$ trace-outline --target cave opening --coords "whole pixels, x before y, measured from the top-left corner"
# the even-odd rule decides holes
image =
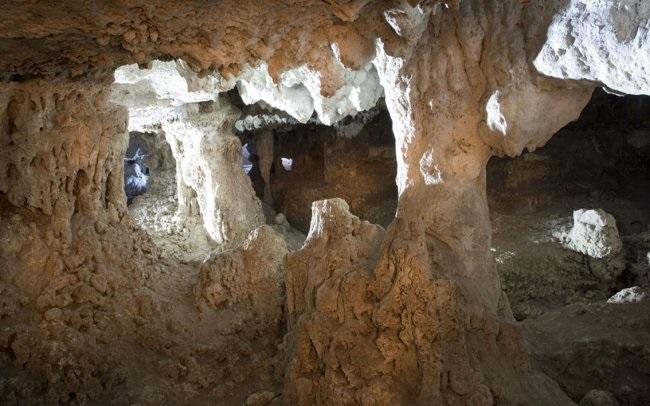
[[[198,78],[181,59],[168,62],[154,61],[148,66],[126,65],[116,70],[112,96],[113,102],[127,107],[129,114],[129,138],[124,159],[124,188],[130,216],[166,253],[187,262],[201,262],[210,254],[236,247],[256,225],[268,224],[285,239],[291,250],[301,247],[309,230],[312,202],[323,199],[342,198],[349,204],[351,212],[363,219],[387,227],[394,217],[397,203],[395,144],[390,116],[382,98],[371,108],[324,124],[317,113],[299,119],[261,100],[244,102],[240,84],[224,88],[214,77]],[[290,91],[287,102],[297,103]]]
[[[261,116],[271,114],[282,117],[281,111],[265,111],[259,106],[243,108],[244,112],[236,124],[236,130],[244,146],[245,170],[251,179],[256,195],[262,201],[267,221],[272,222],[278,214],[282,215],[278,221],[285,217],[291,225],[305,234],[309,231],[312,201],[340,197],[349,204],[351,212],[363,219],[387,227],[394,217],[397,203],[395,144],[390,117],[384,105],[380,103],[377,107],[353,117],[348,117],[328,127],[314,117],[304,124],[288,118],[260,127],[251,123],[264,121]]]
[[[650,98],[645,96],[615,96],[599,89],[576,121],[561,129],[545,146],[516,158],[492,158],[487,166],[488,198],[493,228],[492,248],[500,275],[517,319],[531,318],[572,303],[604,302],[621,290],[647,284],[650,273],[649,257],[650,247]]]
[[[141,133],[129,134],[129,143],[124,160],[124,189],[127,200],[127,205],[131,204],[133,199],[147,192],[151,175],[148,160],[148,149],[143,145]]]
[[[124,189],[127,200],[128,212],[136,225],[150,236],[162,252],[182,261],[192,262],[201,261],[213,246],[202,230],[195,201],[189,204],[194,207],[189,210],[195,215],[183,219],[179,218],[178,184],[176,162],[162,129],[153,129],[147,132],[133,131],[129,132],[129,140],[124,159]]]
[[[188,91],[186,80],[178,74],[178,69],[186,64],[180,60],[169,62],[154,61],[146,67],[135,65],[126,65],[116,69],[110,97],[113,103],[126,107],[128,111],[128,132],[123,161],[123,184],[128,213],[135,224],[148,235],[160,250],[162,255],[188,263],[199,263],[217,246],[204,229],[196,192],[182,180],[183,166],[176,160],[183,155],[185,146],[175,138],[178,129],[169,126],[169,122],[185,119],[179,106],[191,102],[197,111],[206,107],[200,105],[209,95]]]

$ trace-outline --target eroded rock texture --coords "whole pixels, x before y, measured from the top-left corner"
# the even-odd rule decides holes
[[[111,398],[117,403],[150,402],[177,402],[196,397],[198,391],[208,392],[226,402],[233,402],[251,392],[274,386],[273,362],[279,338],[270,334],[259,339],[254,320],[240,314],[234,323],[214,323],[229,318],[227,311],[212,310],[199,313],[191,298],[198,279],[197,269],[164,258],[156,245],[129,218],[122,183],[122,163],[127,145],[127,111],[108,103],[109,85],[64,80],[53,83],[37,81],[3,85],[1,98],[4,102],[2,136],[3,153],[1,274],[2,304],[1,399],[8,404],[85,403]],[[231,389],[245,381],[244,394]]]
[[[136,292],[153,266],[150,243],[132,235],[125,213],[125,202],[122,187],[122,159],[126,139],[118,136],[126,131],[126,111],[106,104],[107,85],[62,81],[53,82],[34,81],[21,84],[3,84],[2,181],[2,243],[3,324],[12,327],[3,329],[3,363],[17,369],[19,380],[4,382],[2,397],[11,402],[23,395],[36,402],[42,390],[49,401],[64,402],[69,400],[70,393],[78,393],[80,403],[101,396],[124,379],[105,343],[131,330],[137,310]],[[150,267],[133,273],[131,258],[140,253],[140,263]],[[117,308],[135,312],[129,317]]]
[[[435,263],[424,242],[425,229],[421,223],[399,219],[393,223],[386,234],[381,227],[364,222],[349,213],[347,205],[340,199],[314,202],[311,228],[304,248],[287,258],[286,268],[289,360],[285,383],[285,398],[289,403],[382,404],[491,404],[495,402],[530,402],[534,399],[553,398],[554,402],[569,403],[552,381],[532,373],[521,347],[521,337],[515,325],[502,321],[466,299],[461,287],[431,272]]]
[[[494,154],[515,156],[540,146],[581,112],[595,87],[602,84],[618,92],[647,94],[648,9],[644,1],[519,0],[407,1],[186,1],[182,2],[105,0],[97,2],[8,2],[1,11],[0,178],[2,292],[1,395],[11,403],[63,403],[113,400],[118,403],[199,403],[284,402],[290,404],[572,404],[559,385],[536,368],[558,380],[575,401],[592,388],[570,387],[574,381],[544,364],[542,355],[532,364],[498,276],[491,247],[491,228],[486,195],[486,162]],[[316,201],[306,245],[285,257],[285,243],[265,226],[261,204],[241,168],[241,142],[233,133],[241,111],[226,92],[237,89],[242,101],[282,110],[303,124],[315,118],[325,125],[372,108],[383,94],[395,137],[397,212],[387,231],[353,216],[342,199]],[[200,267],[162,257],[158,247],[128,217],[123,191],[122,162],[129,131],[163,131],[175,159],[179,222],[193,216],[216,245],[217,252]],[[286,292],[286,336],[281,340],[282,285],[276,284],[283,268]],[[110,78],[117,66],[136,62],[143,66],[119,71],[109,100]],[[156,58],[182,58],[185,62],[148,63]],[[263,177],[269,176],[265,155]]]
[[[650,151],[647,134],[650,105],[647,97],[620,97],[597,91],[578,121],[564,128],[543,147],[516,158],[492,158],[488,165],[488,197],[493,230],[492,247],[500,276],[517,319],[538,316],[549,310],[558,310],[569,303],[582,302],[604,302],[623,288],[646,285],[650,264],[647,259],[648,245],[648,180]],[[601,209],[614,216],[623,247],[620,252],[603,258],[595,258],[564,247],[573,225],[573,212],[578,208]],[[586,245],[587,251],[597,250],[597,245]],[[611,247],[619,244],[615,242],[605,245]],[[600,242],[597,238],[588,244]]]
[[[286,243],[270,227],[265,225],[253,230],[240,249],[220,254],[208,259],[202,264],[195,292],[198,302],[201,306],[226,307],[234,308],[235,313],[244,314],[243,319],[254,321],[262,332],[271,335],[278,335],[283,317],[284,291],[283,286],[284,257],[287,253]]]

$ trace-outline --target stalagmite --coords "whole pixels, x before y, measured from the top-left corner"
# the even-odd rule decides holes
[[[273,131],[263,131],[256,136],[255,141],[256,148],[259,158],[259,163],[261,174],[265,184],[264,183],[263,201],[269,205],[273,205],[273,199],[271,193],[271,167],[273,163]]]
[[[173,119],[161,123],[178,165],[178,177],[195,192],[207,232],[217,243],[235,246],[244,240],[247,234],[257,226],[263,224],[263,216],[260,203],[254,195],[250,182],[242,170],[241,142],[231,131],[239,112],[221,101],[185,105],[185,110]],[[184,210],[184,199],[179,199],[179,211]]]

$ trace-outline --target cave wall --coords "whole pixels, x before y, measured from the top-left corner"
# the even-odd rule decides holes
[[[203,390],[227,403],[244,401],[247,394],[273,381],[274,356],[280,341],[278,320],[250,314],[231,314],[229,309],[200,311],[202,299],[192,294],[200,281],[198,270],[179,261],[165,258],[149,236],[134,223],[127,210],[122,171],[128,141],[126,109],[110,103],[110,82],[38,81],[2,84],[3,111],[0,138],[4,153],[0,159],[4,179],[0,191],[0,228],[3,242],[0,252],[0,321],[2,328],[0,335],[0,398],[3,404],[81,404],[111,400],[120,404],[156,401],[182,403]],[[278,275],[269,275],[269,281],[258,290],[272,289],[274,303],[282,300]],[[235,274],[247,274],[259,264],[247,262],[246,270]],[[245,381],[245,394],[231,389]],[[272,314],[281,313],[281,305],[275,304]],[[273,234],[264,241],[276,241],[280,238]],[[271,326],[261,334],[259,324]],[[273,244],[262,244],[262,248],[273,248]]]
[[[2,131],[0,135],[3,151],[0,161],[2,168],[2,247],[0,253],[3,272],[0,276],[3,294],[2,319],[3,324],[2,361],[9,371],[17,371],[18,379],[3,385],[2,396],[8,403],[17,402],[22,394],[35,403],[42,396],[52,402],[67,402],[71,393],[77,393],[81,402],[104,395],[123,379],[107,346],[103,345],[132,330],[132,320],[115,309],[135,306],[133,292],[138,290],[154,259],[140,250],[147,250],[147,241],[131,235],[122,183],[122,161],[127,144],[125,110],[107,103],[108,84],[60,80],[2,84]],[[141,273],[132,272],[134,254],[140,252]]]
[[[396,173],[394,140],[392,136],[390,119],[385,109],[373,119],[363,124],[363,130],[351,137],[338,136],[334,128],[326,127],[297,127],[294,131],[276,132],[274,151],[274,171],[270,181],[273,193],[275,211],[285,214],[291,225],[306,233],[309,229],[312,202],[329,198],[339,197],[345,200],[353,213],[368,221],[386,226],[391,222],[394,216],[397,197],[397,192],[394,180]],[[281,157],[290,157],[293,161],[291,171],[283,170]]]
[[[39,209],[44,215],[62,214],[69,218],[75,210],[92,215],[111,204],[117,208],[123,208],[119,179],[122,175],[120,162],[123,156],[117,156],[125,141],[124,135],[126,116],[124,111],[112,106],[93,114],[93,106],[106,106],[107,85],[88,82],[82,83],[67,81],[48,82],[42,81],[31,81],[23,84],[3,83],[2,94],[3,149],[1,190],[12,205]]]

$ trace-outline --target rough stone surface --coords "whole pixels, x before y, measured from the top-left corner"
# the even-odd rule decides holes
[[[647,293],[637,286],[633,286],[635,287],[626,288],[618,292],[607,300],[607,303],[636,303],[640,302],[645,299]]]
[[[261,330],[270,334],[277,334],[283,314],[284,293],[282,284],[285,255],[288,251],[284,241],[270,226],[264,225],[252,231],[240,248],[215,255],[209,258],[201,265],[198,282],[195,291],[197,303],[201,306],[207,305],[216,308],[228,307],[242,318],[248,317]]]
[[[109,85],[61,80],[55,83],[35,81],[2,86],[0,93],[3,102],[1,142],[4,148],[15,146],[10,154],[0,155],[3,176],[0,199],[0,269],[0,323],[0,361],[3,366],[0,378],[0,397],[9,404],[45,404],[88,403],[110,398],[118,403],[163,402],[178,403],[197,396],[197,391],[208,391],[226,403],[242,402],[244,395],[230,388],[238,384],[248,393],[275,386],[274,358],[281,339],[275,335],[257,336],[255,323],[242,315],[235,317],[217,309],[199,314],[191,298],[198,270],[163,257],[157,246],[128,216],[122,181],[122,162],[127,146],[127,111],[108,103]],[[159,355],[145,355],[147,348]]]
[[[260,391],[262,392],[257,392],[250,395],[248,397],[246,400],[246,406],[264,406],[272,404],[273,400],[279,397],[274,392],[268,391]]]
[[[639,405],[647,403],[650,395],[647,380],[650,369],[650,302],[646,301],[636,304],[624,304],[614,305],[605,303],[575,304],[545,314],[535,319],[527,319],[523,324],[523,331],[530,348],[534,365],[559,383],[562,388],[575,402],[579,402],[590,391],[595,388],[611,392],[621,404]]]
[[[622,3],[637,6],[621,15],[634,17],[632,26],[606,18],[614,0],[593,2],[556,0],[372,1],[206,1],[112,0],[93,2],[7,2],[0,11],[0,102],[1,328],[0,332],[1,396],[7,403],[242,404],[251,393],[281,393],[285,404],[570,404],[595,387],[610,390],[624,403],[647,401],[647,362],[625,368],[595,356],[606,350],[622,361],[647,359],[647,313],[616,314],[621,330],[593,332],[606,338],[585,345],[575,320],[543,326],[531,365],[519,325],[515,323],[493,261],[485,165],[493,154],[517,155],[540,146],[581,112],[599,81],[620,92],[647,93],[645,36],[625,47],[622,40],[604,42],[590,66],[599,67],[610,58],[606,74],[550,77],[532,61],[556,39],[554,32],[575,17],[603,21],[604,39],[619,26],[640,27],[636,35],[646,34],[647,8],[641,0]],[[352,216],[343,200],[326,200],[315,203],[309,237],[302,248],[288,255],[285,267],[287,337],[261,333],[255,314],[231,310],[241,303],[253,303],[252,311],[262,305],[251,294],[254,271],[235,273],[265,253],[275,258],[274,239],[264,230],[257,238],[274,240],[255,249],[255,237],[239,249],[238,244],[264,221],[261,205],[241,168],[241,144],[233,131],[240,112],[227,94],[219,93],[236,86],[249,102],[258,99],[308,121],[315,111],[324,124],[371,107],[383,92],[396,142],[397,211],[388,231]],[[122,165],[128,130],[154,130],[163,129],[176,160],[179,217],[200,213],[208,235],[230,251],[212,258],[219,270],[204,268],[199,297],[212,304],[196,309],[197,267],[163,257],[154,242],[131,221],[124,201]],[[187,61],[164,69],[168,78],[157,82],[130,67],[123,84],[150,94],[117,97],[131,109],[140,108],[127,127],[127,111],[108,102],[109,85],[116,67],[137,62],[144,68],[156,58]],[[587,321],[596,326],[602,314],[641,305],[606,305]],[[278,316],[278,286],[263,278],[262,288],[274,291],[272,317]],[[585,53],[580,32],[565,54]],[[236,79],[258,68],[263,74],[245,83]],[[636,328],[639,339],[618,336],[624,327]],[[188,90],[170,86],[183,76]],[[583,376],[586,370],[595,372],[589,383]],[[234,279],[219,280],[220,270]],[[221,286],[234,287],[227,293],[218,293]],[[559,324],[560,332],[545,336]]]
[[[622,245],[615,219],[611,214],[606,213],[600,209],[591,210],[585,209],[580,209],[573,212],[573,225],[571,229],[565,237],[564,245],[568,248],[573,250],[595,258],[604,258],[618,253],[621,249]]]
[[[380,85],[377,73],[373,65],[369,63],[359,71],[355,71],[344,66],[341,61],[340,52],[337,45],[332,45],[333,70],[328,73],[340,79],[341,85],[331,97],[324,97],[322,93],[321,74],[305,66],[283,72],[276,84],[269,74],[267,64],[262,64],[255,68],[246,68],[237,78],[237,88],[245,104],[252,104],[262,101],[273,107],[284,111],[300,122],[305,123],[315,114],[326,125],[332,124],[348,115],[353,115],[374,107],[377,101],[383,94],[383,89]]]
[[[595,389],[588,392],[582,400],[580,401],[579,406],[617,406],[620,405],[612,393],[605,391]]]
[[[289,363],[285,378],[285,401],[298,404],[323,403],[330,398],[341,404],[369,403],[392,404],[472,403],[477,404],[538,398],[551,394],[562,403],[570,404],[547,379],[530,371],[525,357],[516,357],[508,368],[499,370],[479,369],[481,364],[495,362],[500,354],[520,352],[520,337],[514,325],[473,310],[464,300],[461,287],[434,274],[425,247],[420,243],[424,230],[420,223],[397,220],[386,233],[381,227],[364,222],[350,214],[344,200],[334,199],[314,202],[311,228],[304,247],[287,257],[286,270]],[[532,392],[514,392],[506,382],[520,382],[524,379]]]
[[[549,28],[546,41],[539,54],[534,61],[534,65],[541,73],[558,78],[600,82],[613,91],[625,94],[647,94],[650,90],[650,27],[650,4],[644,0],[613,1],[609,0],[571,0],[565,9],[557,14]]]

